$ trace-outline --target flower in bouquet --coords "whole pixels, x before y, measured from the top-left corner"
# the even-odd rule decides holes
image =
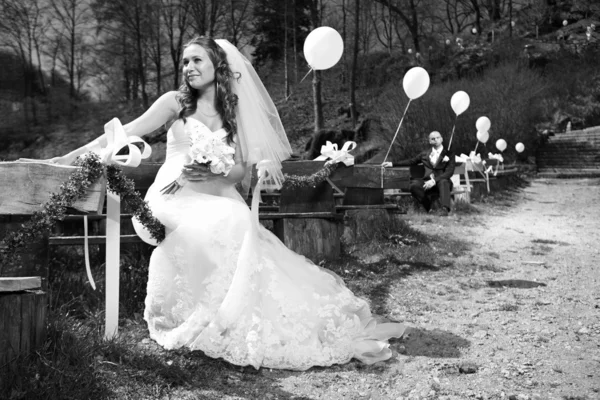
[[[214,174],[227,176],[235,164],[234,157],[235,150],[230,146],[220,137],[206,129],[196,129],[190,133],[191,142],[189,154],[190,162],[206,165],[210,170]],[[179,190],[184,185],[183,173],[177,179],[165,187],[160,191],[164,194],[173,194]]]

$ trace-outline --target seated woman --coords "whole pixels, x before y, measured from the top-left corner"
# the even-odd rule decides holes
[[[166,227],[166,237],[156,248],[151,257],[144,315],[151,337],[167,349],[186,347],[238,365],[299,370],[347,362],[354,357],[366,363],[372,363],[390,358],[392,354],[387,339],[401,336],[405,329],[401,323],[377,323],[366,301],[355,296],[338,276],[290,250],[273,234],[258,223],[234,185],[240,181],[245,191],[249,188],[251,166],[263,160],[269,160],[264,166],[273,182],[282,182],[281,161],[291,156],[291,149],[274,105],[251,65],[232,44],[224,40],[215,41],[209,38],[195,38],[185,46],[183,54],[183,83],[179,90],[164,94],[140,117],[124,127],[127,134],[142,136],[169,122],[166,159],[146,197],[152,212]],[[229,167],[224,168],[190,162],[191,137],[200,137],[228,146],[232,151],[224,151]],[[98,141],[54,160],[60,163],[69,163],[89,149],[101,147],[106,140],[102,136]],[[148,232],[140,223],[135,223],[137,233],[151,243]],[[178,182],[176,191],[160,191],[174,181]]]

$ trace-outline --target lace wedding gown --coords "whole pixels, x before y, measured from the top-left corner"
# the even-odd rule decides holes
[[[146,197],[153,213],[166,227],[167,236],[156,248],[151,256],[144,317],[147,322],[151,338],[167,349],[186,347],[238,365],[299,370],[347,362],[354,357],[368,364],[391,358],[391,351],[386,339],[401,336],[404,330],[402,323],[376,323],[365,300],[355,296],[338,276],[290,250],[272,233],[252,220],[250,210],[234,186],[223,181],[203,182],[188,182],[174,195],[162,195],[159,190],[178,177],[186,160],[190,144],[189,129],[203,129],[224,139],[226,133],[223,129],[212,132],[199,121],[188,117],[185,124],[179,119],[168,132],[166,159]],[[134,220],[137,233],[151,244],[148,231]]]

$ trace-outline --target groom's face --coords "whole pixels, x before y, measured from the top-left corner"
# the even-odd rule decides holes
[[[429,142],[432,147],[437,148],[442,145],[443,140],[440,133],[433,131],[429,136]]]

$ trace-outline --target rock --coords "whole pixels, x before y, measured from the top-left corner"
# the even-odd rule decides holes
[[[478,365],[472,362],[467,361],[463,361],[465,362],[460,363],[458,367],[460,373],[469,374],[476,373],[478,370]]]
[[[475,338],[481,339],[486,337],[487,335],[487,331],[483,330],[482,330],[475,332],[476,333],[472,336]]]

